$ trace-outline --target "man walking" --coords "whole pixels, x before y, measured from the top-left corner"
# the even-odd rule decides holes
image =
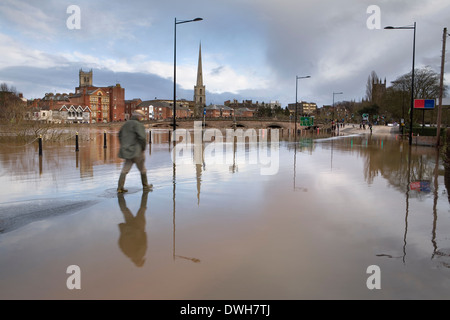
[[[135,110],[132,115],[132,116],[121,128],[119,132],[120,149],[118,156],[125,160],[119,179],[118,184],[117,193],[123,193],[129,190],[124,189],[125,179],[131,168],[134,162],[141,173],[141,180],[144,191],[148,191],[153,187],[147,183],[147,174],[145,166],[145,157],[144,153],[146,146],[146,139],[145,128],[141,122],[144,118],[145,114],[142,110]]]

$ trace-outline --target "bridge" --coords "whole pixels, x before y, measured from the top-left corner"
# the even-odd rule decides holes
[[[284,120],[269,118],[231,118],[227,119],[223,118],[211,118],[201,119],[176,119],[176,127],[185,129],[194,128],[194,121],[201,121],[205,128],[216,128],[225,129],[229,128],[256,129],[271,129],[295,130],[295,123],[291,120]],[[166,119],[164,120],[146,121],[145,123],[149,125],[152,128],[173,128],[173,119]],[[301,126],[297,122],[297,130],[307,130],[320,128],[321,129],[327,129],[328,127],[321,124],[315,125],[313,127]]]

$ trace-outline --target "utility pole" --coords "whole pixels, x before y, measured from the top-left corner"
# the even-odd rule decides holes
[[[442,107],[443,87],[444,74],[445,56],[446,39],[447,35],[447,28],[443,28],[443,43],[441,61],[441,66],[440,85],[439,104],[438,109],[437,130],[436,137],[437,135],[436,143],[436,145],[439,149],[440,141],[440,135],[441,119]]]

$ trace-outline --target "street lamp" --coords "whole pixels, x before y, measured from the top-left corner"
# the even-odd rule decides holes
[[[297,97],[298,89],[298,81],[299,79],[303,79],[310,78],[309,74],[308,76],[304,76],[302,77],[296,76],[296,91],[295,108],[295,138],[297,135],[297,111],[298,101]]]
[[[173,130],[177,129],[176,128],[176,25],[186,23],[190,22],[194,22],[204,20],[201,18],[197,18],[189,20],[177,20],[175,17],[174,24],[174,78],[173,99]]]
[[[413,39],[413,46],[412,67],[412,71],[411,90],[411,96],[410,117],[410,122],[409,141],[409,145],[412,145],[413,120],[414,98],[414,80],[415,58],[415,49],[416,27],[416,23],[415,21],[413,26],[398,27],[388,26],[384,28],[389,30],[396,29],[412,29],[414,30]]]

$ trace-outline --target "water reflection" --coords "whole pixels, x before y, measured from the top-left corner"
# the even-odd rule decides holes
[[[177,154],[173,148],[172,180],[172,216],[173,230],[172,235],[173,239],[172,248],[172,255],[174,262],[177,258],[190,261],[195,263],[199,263],[200,259],[193,257],[188,257],[183,255],[177,254],[176,249],[176,187],[177,183],[176,174],[176,158]],[[201,180],[202,176],[202,172],[204,169],[204,143],[198,143],[194,144],[192,157],[194,161],[196,181],[197,197],[197,206],[200,206]]]
[[[293,172],[294,180],[294,191],[300,190],[307,191],[306,187],[297,187],[297,162],[298,152],[312,154],[320,145],[324,150],[329,149],[330,171],[333,172],[333,163],[335,154],[350,153],[362,158],[364,163],[363,170],[365,180],[368,185],[372,185],[377,177],[381,176],[388,182],[387,188],[393,188],[404,193],[404,225],[402,254],[377,253],[377,257],[400,258],[403,263],[407,264],[408,234],[412,209],[416,219],[417,211],[411,203],[424,202],[431,197],[433,198],[428,212],[431,212],[430,219],[432,226],[430,236],[432,247],[431,259],[440,258],[438,265],[448,268],[450,265],[450,261],[444,261],[444,257],[450,257],[450,249],[440,248],[437,241],[438,220],[439,184],[439,177],[444,176],[446,190],[441,191],[443,195],[448,194],[448,189],[450,185],[448,175],[448,165],[443,173],[440,151],[429,147],[414,146],[410,147],[404,142],[397,140],[395,136],[389,138],[370,135],[365,136],[345,137],[334,137],[322,139],[312,139],[308,138],[300,139],[293,145],[287,145],[294,150]],[[448,241],[444,241],[443,246],[448,245]],[[417,212],[422,215],[428,211]],[[445,239],[444,233],[440,239]],[[377,206],[377,201],[372,205]],[[378,201],[384,201],[381,197]],[[385,194],[386,199],[389,197]]]
[[[138,267],[142,267],[145,262],[145,256],[147,248],[146,219],[145,213],[146,214],[148,195],[148,191],[143,191],[139,209],[136,215],[134,216],[126,204],[125,198],[123,193],[118,194],[118,202],[125,221],[119,224],[120,236],[118,242],[121,251]]]
[[[152,130],[152,141],[146,158],[150,178],[155,187],[151,199],[152,213],[151,234],[146,220],[148,193],[140,194],[140,187],[118,197],[115,192],[116,178],[121,168],[113,132],[108,137],[108,147],[104,148],[101,134],[94,140],[83,140],[78,154],[71,144],[46,143],[39,163],[35,147],[20,148],[12,153],[0,148],[1,182],[9,187],[2,196],[3,212],[13,212],[8,199],[35,199],[51,193],[65,209],[65,199],[97,200],[90,207],[83,207],[79,216],[60,215],[58,220],[46,216],[44,223],[24,228],[24,224],[0,234],[0,280],[21,278],[16,265],[31,265],[38,254],[50,261],[55,261],[46,251],[60,253],[67,249],[84,268],[101,265],[105,256],[99,257],[80,249],[87,243],[106,254],[111,263],[110,276],[119,283],[127,267],[140,272],[126,274],[128,283],[120,283],[132,297],[176,298],[235,298],[297,298],[338,297],[345,292],[352,297],[374,297],[364,288],[365,281],[354,275],[363,274],[368,265],[375,264],[382,266],[385,297],[404,297],[430,282],[441,292],[447,290],[450,249],[448,234],[450,227],[448,204],[449,171],[434,148],[410,146],[394,137],[381,137],[374,135],[346,136],[327,136],[301,135],[295,140],[291,137],[281,137],[279,152],[279,171],[275,175],[263,176],[258,165],[249,164],[250,154],[259,148],[248,141],[226,141],[223,149],[232,151],[225,157],[230,162],[216,163],[210,146],[214,141],[174,142],[168,130]],[[185,143],[190,161],[178,164],[174,159],[175,145]],[[140,197],[139,209],[134,216],[126,202]],[[58,246],[50,244],[52,250],[35,252],[38,243],[43,247],[57,238]],[[138,297],[133,294],[136,287],[152,288]],[[216,289],[219,282],[224,290],[219,294]],[[51,210],[55,205],[53,200],[47,203]],[[332,275],[323,284],[323,275]],[[152,259],[147,258],[150,243]],[[430,295],[439,294],[430,289]],[[29,212],[36,210],[28,205]]]
[[[439,264],[447,268],[450,268],[450,247],[444,248],[439,248],[437,240],[437,232],[438,212],[437,208],[439,191],[439,184],[438,180],[439,174],[439,169],[440,155],[438,152],[435,159],[434,182],[434,190],[433,213],[432,238],[433,252],[430,259],[439,259]],[[450,147],[447,147],[445,157],[445,161],[444,168],[445,166],[444,179],[446,188],[443,192],[443,194],[447,193],[449,202],[450,202],[450,198],[449,189],[450,185],[448,181],[449,179],[449,165],[448,161],[450,158]]]

